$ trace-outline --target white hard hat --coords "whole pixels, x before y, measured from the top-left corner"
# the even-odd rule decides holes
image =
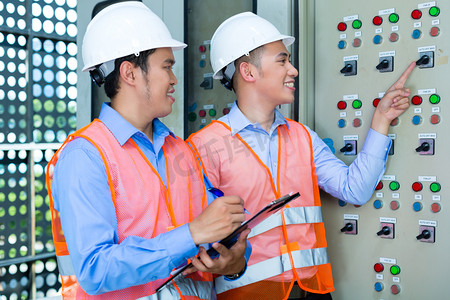
[[[161,19],[155,14],[145,5],[141,2],[137,1],[127,1],[111,5],[103,9],[92,19],[87,28],[84,37],[82,47],[82,55],[84,63],[83,71],[89,71],[94,69],[98,65],[109,62],[110,67],[107,67],[105,76],[114,70],[114,63],[111,70],[111,61],[132,54],[151,49],[167,47],[177,50],[185,48],[188,45],[173,39],[168,29]]]
[[[231,78],[234,72],[234,67],[230,65],[234,61],[244,55],[248,55],[249,52],[263,45],[280,40],[284,43],[286,47],[290,45],[295,41],[294,37],[281,34],[275,26],[263,18],[250,12],[244,12],[233,16],[224,21],[216,30],[211,40],[211,52],[210,56],[214,79],[223,79],[222,69],[229,65],[233,70],[227,77]]]

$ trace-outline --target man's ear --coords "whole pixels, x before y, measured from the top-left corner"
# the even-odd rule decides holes
[[[256,69],[253,65],[247,62],[241,62],[239,66],[239,71],[244,81],[249,82],[254,82],[256,78],[254,76]]]
[[[124,82],[130,85],[135,85],[136,75],[137,68],[130,62],[128,61],[123,61],[120,66],[119,68],[120,76]]]

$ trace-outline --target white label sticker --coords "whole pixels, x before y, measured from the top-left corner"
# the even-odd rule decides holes
[[[358,135],[344,135],[343,139],[344,141],[355,140],[357,141],[358,139]]]
[[[379,53],[379,57],[382,57],[395,56],[395,51],[384,51],[386,52],[381,52]]]
[[[430,2],[429,2],[418,4],[418,8],[421,9],[425,8],[429,8],[436,5],[436,2],[434,1]]]
[[[400,198],[400,194],[398,193],[392,193],[392,198],[395,199],[399,199]]]
[[[345,112],[341,112],[340,115],[341,118],[343,118],[347,116],[347,113]]]
[[[396,224],[396,218],[390,218],[384,217],[380,217],[380,223],[389,223]]]
[[[377,192],[376,195],[377,198],[381,198],[385,195],[381,192]]]
[[[432,107],[432,112],[435,113],[439,113],[440,111],[440,107]]]
[[[344,214],[344,219],[353,220],[359,220],[359,215],[353,214]]]
[[[418,181],[431,182],[437,181],[437,176],[418,176]]]
[[[384,278],[383,274],[376,274],[376,279],[381,280],[385,279]]]
[[[399,30],[399,28],[396,24],[396,26],[392,26],[392,31],[394,32]]]
[[[388,9],[380,10],[378,14],[379,15],[381,16],[382,15],[390,14],[395,12],[395,8],[392,8]]]
[[[340,39],[346,39],[347,35],[346,37],[346,34],[340,34]]]
[[[392,180],[390,181],[395,180],[395,175],[383,175],[382,178],[382,180]]]
[[[418,92],[419,95],[425,95],[432,94],[436,93],[436,89],[434,88],[430,88],[432,89],[419,89]]]
[[[201,119],[201,123],[204,124],[206,123],[206,119]]]
[[[362,111],[355,111],[355,116],[358,117],[362,116]]]
[[[400,278],[398,277],[393,277],[392,280],[393,278],[393,282],[398,283],[400,282]]]
[[[204,104],[203,109],[207,110],[205,109],[214,109],[214,104],[207,104],[209,105],[205,105]]]
[[[428,46],[424,47],[419,47],[418,50],[419,54],[421,52],[434,51],[436,50],[436,46]]]
[[[437,221],[425,220],[419,220],[419,225],[428,226],[432,226],[437,227]]]
[[[211,42],[211,40],[206,40],[204,41],[203,42],[204,45],[209,45]]]
[[[388,137],[393,140],[397,139],[396,138],[396,134],[388,134]]]
[[[430,24],[435,25],[439,25],[440,24],[440,20],[438,19],[432,20],[432,23]]]
[[[441,196],[439,195],[433,195],[432,198],[433,201],[440,201],[441,200]]]
[[[414,195],[414,199],[417,200],[422,200],[422,195],[420,194],[416,194],[418,195]]]
[[[416,22],[413,24],[414,28],[420,28],[422,26],[421,22]]]
[[[345,61],[349,61],[358,60],[358,55],[353,55],[351,56],[347,56],[342,59]]]
[[[392,258],[390,258],[380,257],[380,261],[381,263],[396,264],[396,259]]]
[[[375,31],[375,33],[382,33],[383,29],[382,31],[382,28],[377,28]]]
[[[358,99],[358,94],[352,94],[350,95],[345,95],[343,96],[343,100],[353,100]]]
[[[436,137],[436,133],[420,133],[422,134],[418,134],[418,138],[420,139],[421,138],[431,138],[435,139]]]
[[[358,15],[350,15],[352,16],[347,16],[343,18],[343,20],[344,22],[351,21],[355,20],[359,18]]]
[[[355,31],[355,37],[361,37],[362,36],[362,32],[361,31],[357,31],[356,33]]]
[[[419,107],[417,108],[418,107],[414,108],[414,112],[415,114],[419,114],[422,113],[422,108]]]

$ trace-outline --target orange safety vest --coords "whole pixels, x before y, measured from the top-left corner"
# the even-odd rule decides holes
[[[52,228],[59,270],[62,280],[62,293],[64,299],[180,299],[210,299],[213,292],[212,274],[197,272],[184,278],[176,279],[174,285],[170,284],[155,295],[155,291],[166,279],[159,279],[148,283],[98,295],[88,295],[82,288],[77,281],[64,235],[62,231],[59,212],[54,209],[51,191],[53,171],[61,152],[68,143],[76,138],[84,138],[94,145],[99,152],[105,165],[108,182],[116,212],[119,240],[120,244],[127,236],[137,236],[150,239],[171,229],[191,221],[207,206],[205,186],[199,163],[187,144],[179,138],[167,136],[162,148],[166,161],[167,181],[167,188],[154,168],[134,141],[130,139],[121,147],[115,137],[101,121],[96,119],[92,123],[70,135],[50,161],[47,167],[47,186],[50,199],[50,204],[52,219]]]
[[[189,137],[188,141],[202,161],[206,174],[213,185],[218,187],[227,195],[239,195],[244,201],[248,211],[255,213],[273,200],[290,192],[300,192],[301,197],[291,202],[283,212],[270,217],[253,229],[249,236],[249,240],[252,246],[252,254],[249,260],[247,269],[243,276],[233,281],[227,281],[222,276],[215,279],[216,291],[219,299],[287,299],[295,281],[305,290],[315,293],[328,293],[334,290],[331,268],[328,258],[324,224],[322,217],[319,189],[313,158],[311,137],[304,126],[288,119],[289,128],[285,125],[278,126],[278,143],[277,179],[276,186],[269,170],[252,149],[238,134],[233,136],[229,127],[224,122],[216,121]]]

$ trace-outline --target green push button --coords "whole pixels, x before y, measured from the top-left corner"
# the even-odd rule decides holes
[[[360,29],[362,27],[362,23],[361,20],[357,19],[352,22],[352,27],[355,29]]]
[[[441,189],[441,185],[437,182],[433,182],[432,184],[431,182],[430,189],[433,192],[439,192]]]
[[[188,115],[188,120],[192,122],[194,122],[197,118],[197,117],[196,113],[192,112],[191,111]]]
[[[396,191],[400,188],[400,184],[396,181],[392,181],[391,183],[390,181],[389,187],[392,191]]]
[[[356,101],[355,99],[352,103],[352,107],[356,109],[360,109],[362,107],[362,103],[361,100],[356,99]]]
[[[390,271],[392,275],[398,275],[400,272],[400,267],[398,265],[394,265],[390,267]]]
[[[216,116],[217,113],[215,109],[210,109],[209,111],[209,115],[212,117]]]
[[[389,15],[389,21],[392,23],[397,23],[399,20],[399,15],[395,13],[393,13]]]
[[[430,103],[433,104],[438,104],[440,101],[440,96],[436,94],[432,94],[429,98]]]
[[[440,9],[438,7],[434,6],[430,8],[429,11],[430,16],[433,16],[434,17],[439,15],[440,11]]]

